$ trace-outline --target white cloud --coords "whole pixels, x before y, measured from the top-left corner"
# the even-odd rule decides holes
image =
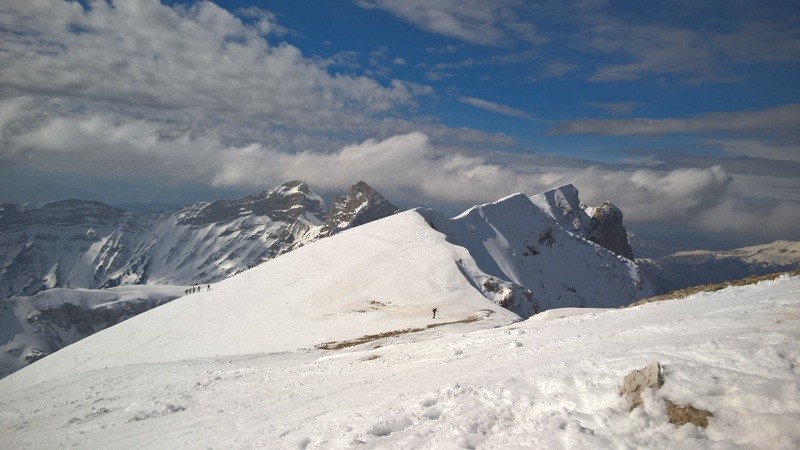
[[[701,211],[693,220],[698,227],[706,231],[730,235],[743,235],[748,237],[750,241],[763,242],[779,239],[800,239],[800,232],[795,225],[800,222],[800,205],[796,202],[772,202],[768,203],[748,201],[741,199],[728,197],[705,210]]]
[[[56,167],[60,170],[104,175],[126,179],[150,179],[164,184],[190,182],[225,187],[263,189],[290,179],[303,179],[322,192],[341,192],[356,180],[363,179],[393,200],[404,204],[454,208],[495,200],[515,192],[534,194],[569,182],[580,188],[582,199],[591,205],[610,199],[625,212],[626,223],[673,222],[677,225],[733,233],[759,233],[768,239],[793,237],[795,221],[785,221],[798,215],[800,203],[788,199],[746,207],[750,191],[747,179],[735,189],[730,189],[731,181],[738,178],[718,166],[681,168],[672,170],[639,170],[582,165],[563,161],[506,154],[491,159],[468,153],[462,149],[433,144],[425,133],[413,132],[344,146],[328,153],[310,151],[292,152],[258,143],[246,145],[227,145],[215,134],[176,130],[170,124],[145,121],[120,121],[111,116],[78,116],[52,118],[36,129],[14,136],[5,143],[13,148],[16,166]],[[762,214],[771,221],[763,227],[758,219]],[[445,133],[457,133],[452,128]]]
[[[286,44],[272,45],[263,35],[278,31],[272,14],[263,10],[244,10],[249,17],[258,16],[254,25],[247,25],[227,11],[209,2],[168,7],[154,0],[143,1],[91,2],[85,10],[78,2],[32,0],[6,4],[0,13],[0,36],[5,50],[0,53],[0,64],[3,68],[0,84],[7,91],[33,96],[60,97],[111,105],[115,108],[147,108],[151,110],[169,110],[172,115],[186,114],[212,121],[215,115],[230,114],[253,118],[278,126],[325,130],[356,126],[414,103],[414,97],[425,89],[395,79],[385,86],[369,78],[328,74],[324,62],[304,57],[297,48]]]
[[[517,0],[498,0],[494,1],[472,0],[355,0],[359,6],[370,9],[382,9],[412,24],[430,32],[458,39],[469,43],[481,45],[500,45],[515,41],[521,41],[533,44],[543,43],[547,41],[539,35],[536,26],[520,17],[528,8],[524,2]]]
[[[797,130],[800,126],[800,104],[791,104],[757,111],[718,112],[700,115],[687,118],[667,118],[655,119],[643,118],[621,119],[583,119],[571,120],[558,123],[553,127],[552,132],[557,134],[586,133],[615,136],[658,135],[673,133],[695,133],[725,131],[736,132],[778,130]]]
[[[626,63],[601,65],[589,78],[590,81],[606,82],[635,80],[646,77],[669,75],[679,77],[688,82],[719,81],[726,78],[721,69],[718,53],[703,35],[694,30],[665,25],[637,25],[613,19],[603,20],[591,27],[584,28],[576,38],[579,48],[591,51],[622,56],[630,61]]]
[[[545,120],[537,118],[529,113],[515,108],[481,99],[470,97],[460,97],[458,101],[478,108],[497,113],[510,116],[522,118],[533,121],[541,121],[546,122]]]
[[[754,158],[762,158],[789,161],[800,161],[800,142],[794,141],[781,142],[773,140],[767,141],[762,141],[751,139],[710,139],[703,142],[707,146],[721,149],[726,152],[733,154],[746,156]]]

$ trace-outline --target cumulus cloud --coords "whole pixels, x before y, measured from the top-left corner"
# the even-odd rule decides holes
[[[686,118],[667,118],[655,119],[643,118],[621,119],[581,119],[559,122],[552,128],[551,133],[558,134],[586,133],[613,136],[635,136],[658,135],[673,133],[697,133],[723,131],[738,132],[776,130],[795,130],[800,128],[800,104],[791,104],[757,111],[718,112]]]
[[[790,198],[745,209],[748,196],[756,193],[747,187],[747,178],[733,190],[731,181],[739,178],[719,166],[645,170],[628,167],[599,166],[580,161],[522,155],[467,152],[464,147],[449,147],[441,136],[435,141],[425,133],[412,132],[342,146],[331,152],[292,151],[262,143],[231,145],[211,129],[201,132],[179,128],[170,123],[144,120],[132,121],[109,114],[76,114],[46,118],[33,127],[3,138],[8,165],[23,167],[55,167],[63,171],[103,175],[127,179],[150,179],[162,184],[189,182],[227,188],[265,189],[289,179],[304,179],[320,192],[339,193],[357,180],[363,179],[398,203],[454,209],[495,200],[517,191],[532,195],[565,183],[574,183],[580,190],[582,199],[592,205],[609,199],[622,208],[628,224],[670,221],[712,231],[723,229],[731,233],[762,232],[771,238],[791,236],[794,221],[783,221],[798,214],[800,204]],[[762,214],[774,221],[763,231],[756,219]],[[8,108],[25,109],[23,105],[0,106],[0,119]],[[726,224],[722,218],[735,216],[738,224]],[[458,131],[444,129],[445,136]]]
[[[702,211],[693,218],[693,222],[701,229],[711,232],[729,235],[741,235],[749,237],[749,241],[762,242],[778,239],[800,239],[800,232],[795,225],[800,221],[800,203],[787,201],[779,202],[748,201],[744,199],[727,197],[706,210]]]
[[[243,12],[256,22],[248,25],[232,14],[210,2],[168,7],[155,0],[140,1],[92,2],[86,7],[77,2],[32,0],[7,4],[0,13],[0,35],[4,48],[0,55],[0,64],[3,68],[0,84],[6,91],[27,95],[70,98],[128,108],[145,108],[204,116],[231,114],[255,118],[273,125],[327,130],[351,126],[414,104],[414,97],[425,91],[420,87],[396,79],[384,86],[366,77],[328,74],[323,62],[304,57],[296,47],[286,44],[273,45],[264,35],[278,32],[272,13],[251,8]]]

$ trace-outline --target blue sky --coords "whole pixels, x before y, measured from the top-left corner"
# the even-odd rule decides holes
[[[727,236],[742,243],[800,236],[800,26],[796,5],[790,1],[685,1],[663,2],[582,0],[568,1],[479,0],[193,1],[66,2],[59,0],[33,0],[0,4],[0,201],[42,201],[71,196],[90,197],[112,203],[155,199],[180,202],[244,195],[299,177],[328,197],[363,179],[403,206],[425,205],[452,211],[519,191],[534,194],[567,182],[575,184],[588,204],[611,200],[623,209],[631,229],[659,228]]]

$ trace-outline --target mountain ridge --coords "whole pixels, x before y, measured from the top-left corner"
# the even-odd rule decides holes
[[[0,204],[0,299],[18,295],[32,295],[45,289],[57,287],[100,288],[134,284],[205,284],[215,282],[318,238],[340,231],[329,225],[321,235],[321,228],[326,227],[326,211],[324,202],[304,181],[294,180],[265,191],[238,199],[196,203],[181,207],[169,213],[151,214],[132,213],[96,201],[68,200],[35,205]],[[376,195],[358,198],[364,203],[358,205],[347,194],[342,199],[361,212],[361,223],[398,210],[381,196],[382,201],[374,207],[368,202],[379,199]],[[366,182],[357,189],[365,191]]]

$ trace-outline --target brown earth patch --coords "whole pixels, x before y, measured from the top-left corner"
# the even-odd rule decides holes
[[[336,350],[355,346],[369,342],[396,336],[423,331],[434,328],[453,324],[466,323],[471,323],[481,319],[477,315],[473,315],[464,319],[455,321],[436,323],[430,324],[424,327],[418,327],[389,331],[376,334],[366,335],[356,338],[348,340],[327,342],[315,345],[315,348],[326,350]]]

